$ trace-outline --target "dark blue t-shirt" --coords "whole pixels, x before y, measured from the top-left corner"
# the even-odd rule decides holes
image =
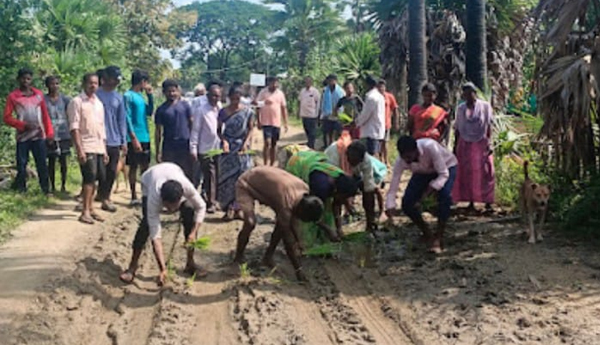
[[[169,102],[163,103],[157,110],[155,116],[155,124],[163,126],[163,151],[172,151],[187,150],[184,152],[189,152],[189,145],[190,133],[192,114],[190,105],[186,102],[180,100],[174,104]]]

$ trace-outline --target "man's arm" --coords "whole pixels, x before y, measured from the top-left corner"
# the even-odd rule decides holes
[[[46,139],[51,140],[53,140],[54,136],[54,130],[53,128],[51,119],[49,114],[45,100],[43,98],[43,94],[40,93],[41,98],[42,96],[42,100],[40,103],[42,118],[42,120],[46,137]]]
[[[124,99],[121,95],[121,101],[118,109],[117,118],[120,131],[120,143],[124,152],[127,148],[126,143],[127,145],[127,114],[125,109],[124,100]]]
[[[133,111],[132,106],[133,100],[129,95],[124,95],[123,100],[124,98],[124,103],[126,114],[126,118],[127,130],[131,139],[132,144],[137,151],[141,151],[141,146],[139,146],[139,142],[136,136],[134,131],[133,120]]]
[[[74,101],[69,102],[67,109],[67,115],[69,123],[72,140],[75,147],[76,152],[78,160],[80,164],[84,164],[86,160],[86,156],[82,146],[81,140],[81,136],[79,131],[80,119],[79,105],[77,101],[73,100]]]
[[[7,125],[14,128],[18,131],[21,132],[25,130],[26,128],[26,123],[23,121],[21,121],[12,116],[14,109],[15,108],[13,99],[9,96],[6,101],[3,118],[6,125]]]
[[[438,175],[435,179],[430,182],[429,186],[433,189],[437,191],[441,190],[444,186],[448,180],[449,176],[449,170],[443,157],[441,150],[446,150],[440,146],[442,145],[436,145],[436,146],[426,149],[426,150],[431,156],[434,168]]]
[[[148,99],[148,103],[146,105],[146,115],[148,116],[152,116],[154,109],[154,100],[153,93],[150,91],[149,93],[147,90],[146,94]]]
[[[162,125],[156,124],[155,127],[155,144],[156,160],[157,164],[162,162],[161,150],[162,130]]]
[[[197,233],[201,226],[204,220],[206,213],[206,203],[195,188],[194,188],[193,184],[186,179],[186,180],[182,185],[184,192],[184,196],[187,201],[191,204],[194,209],[195,215],[195,224],[194,228],[187,239],[188,242],[192,242],[196,240]]]
[[[288,129],[288,115],[287,108],[285,104],[285,102],[281,107],[282,114],[282,118],[285,131],[289,130]]]
[[[356,122],[355,120],[357,127],[362,127],[373,115],[376,111],[376,107],[377,105],[375,101],[370,97],[369,96],[366,100],[365,104],[361,112],[357,117]]]
[[[396,209],[396,197],[399,187],[401,180],[402,174],[405,168],[404,164],[399,157],[394,165],[392,178],[390,183],[390,187],[386,196],[386,204],[385,206],[386,212]]]
[[[195,161],[197,159],[199,140],[199,135],[201,131],[201,121],[200,119],[202,115],[201,110],[195,110],[192,112],[193,116],[192,125],[192,129],[190,135],[190,154]]]

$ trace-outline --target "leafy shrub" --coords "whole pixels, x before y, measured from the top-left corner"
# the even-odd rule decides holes
[[[566,178],[561,176],[555,176],[550,204],[553,216],[558,220],[561,230],[573,235],[596,240],[600,239],[600,213],[597,212],[600,208],[600,175],[594,175],[588,180],[574,183]]]

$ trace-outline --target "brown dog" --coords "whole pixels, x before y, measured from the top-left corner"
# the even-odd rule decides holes
[[[528,242],[533,244],[537,241],[543,241],[543,236],[542,229],[545,221],[550,194],[550,190],[549,186],[535,183],[529,178],[528,171],[528,161],[524,161],[524,171],[525,179],[521,188],[520,195],[520,203],[522,215],[525,220],[528,221]],[[535,225],[536,215],[539,219],[539,225],[536,232]]]
[[[121,192],[119,175],[122,173],[125,186],[125,191],[129,191],[129,168],[126,164],[126,155],[121,154],[119,161],[117,165],[117,170],[115,180],[114,194],[115,193],[117,194]]]

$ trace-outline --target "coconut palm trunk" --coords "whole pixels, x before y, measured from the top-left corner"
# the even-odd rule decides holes
[[[486,21],[485,17],[486,13],[485,8],[486,4],[485,0],[466,0],[467,20],[466,30],[467,34],[466,41],[466,73],[467,79],[475,84],[479,88],[483,90],[486,88],[487,68],[486,49]]]
[[[409,0],[408,6],[409,16],[409,61],[408,82],[409,86],[408,107],[420,102],[421,93],[420,89],[427,79],[427,68],[426,63],[427,59],[426,40],[426,31],[425,0]]]

